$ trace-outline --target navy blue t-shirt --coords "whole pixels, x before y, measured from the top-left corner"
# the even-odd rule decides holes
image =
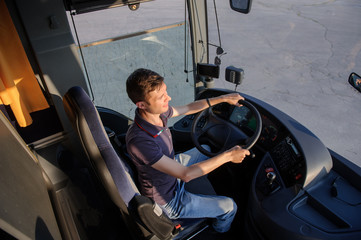
[[[164,205],[172,199],[174,195],[177,179],[174,177],[159,171],[153,168],[152,165],[161,159],[164,155],[174,160],[174,152],[171,133],[167,125],[168,120],[173,114],[173,108],[169,106],[168,111],[160,115],[163,122],[163,127],[156,126],[148,122],[141,117],[136,108],[134,122],[130,127],[127,133],[126,139],[128,152],[130,155],[137,168],[141,194],[151,198],[160,205]]]

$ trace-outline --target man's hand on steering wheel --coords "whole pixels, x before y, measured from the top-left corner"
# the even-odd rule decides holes
[[[244,98],[238,93],[229,93],[231,94],[227,94],[219,96],[219,98],[222,98],[222,102],[225,102],[231,105],[234,105],[238,107],[242,106],[239,102],[240,100],[244,100]]]
[[[231,155],[230,162],[235,163],[241,163],[243,161],[245,157],[250,155],[250,151],[246,149],[241,148],[241,147],[237,145],[232,148],[226,151],[227,153],[228,151]]]

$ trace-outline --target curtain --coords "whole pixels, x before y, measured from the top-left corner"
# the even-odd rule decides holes
[[[38,83],[27,57],[21,42],[11,18],[6,6],[4,0],[0,0],[0,104],[8,105],[9,104],[20,127],[26,127],[32,123],[30,113],[48,108],[49,106]]]

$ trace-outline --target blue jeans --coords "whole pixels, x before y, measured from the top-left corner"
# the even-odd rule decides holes
[[[237,206],[233,199],[225,196],[205,195],[190,193],[184,189],[184,182],[178,180],[175,195],[171,201],[162,206],[168,215],[170,219],[185,218],[213,218],[213,228],[218,232],[225,232],[229,230],[237,210]],[[206,160],[208,157],[199,152],[195,147],[193,149],[175,156],[176,160],[180,162],[182,165],[187,166]]]

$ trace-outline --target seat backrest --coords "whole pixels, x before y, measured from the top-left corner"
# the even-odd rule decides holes
[[[135,239],[148,239],[155,235],[160,239],[167,239],[173,236],[175,226],[162,212],[158,206],[158,213],[154,210],[156,205],[152,200],[140,195],[138,190],[133,180],[124,166],[124,164],[114,149],[102,124],[98,111],[89,97],[81,87],[73,87],[64,95],[63,102],[65,110],[72,124],[75,131],[78,135],[86,154],[95,173],[98,177],[113,202],[118,206],[127,225],[131,233]]]
[[[112,200],[118,207],[122,208],[127,207],[132,198],[138,193],[137,188],[132,184],[127,175],[124,166],[113,148],[108,138],[97,111],[91,100],[86,93],[81,87],[72,87],[65,95],[63,101],[65,110],[75,130],[79,137],[83,147],[94,170],[106,189]]]

